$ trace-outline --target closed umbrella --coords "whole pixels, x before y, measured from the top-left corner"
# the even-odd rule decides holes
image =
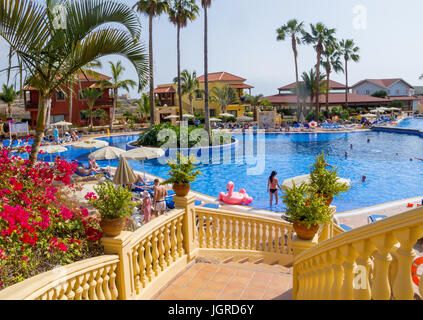
[[[162,149],[158,148],[141,147],[139,148],[133,149],[121,155],[121,157],[124,157],[129,160],[135,160],[142,161],[143,168],[144,174],[144,179],[146,174],[145,171],[144,164],[144,160],[155,159],[164,156],[165,152]]]
[[[120,157],[120,155],[126,152],[127,151],[119,148],[109,146],[104,148],[103,148],[91,153],[89,156],[89,158],[97,160],[109,160],[109,167],[110,165],[110,160],[116,159]]]
[[[109,143],[105,141],[92,139],[86,139],[88,140],[79,141],[71,145],[74,147],[80,149],[97,149],[109,146]]]
[[[283,182],[282,186],[286,187],[287,188],[292,188],[293,184],[298,185],[296,186],[303,184],[301,183],[305,183],[309,184],[311,180],[310,181],[310,176],[308,173],[307,175],[303,175],[291,178],[285,179]],[[339,178],[338,177],[338,182],[348,184],[346,185],[351,186],[351,182],[349,179]]]
[[[115,175],[113,179],[113,183],[117,185],[129,185],[135,183],[138,179],[136,175],[125,158],[121,157],[119,164],[116,170]]]

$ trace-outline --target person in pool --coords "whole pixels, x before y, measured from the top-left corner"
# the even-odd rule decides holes
[[[273,195],[275,196],[276,202],[276,206],[278,203],[278,188],[281,189],[281,188],[276,177],[277,173],[276,171],[273,171],[270,176],[268,180],[267,191],[269,193],[270,197],[270,206],[272,206],[273,199]]]

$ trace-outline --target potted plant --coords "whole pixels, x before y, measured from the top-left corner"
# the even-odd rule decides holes
[[[349,190],[348,184],[339,181],[339,178],[337,174],[337,168],[327,169],[328,165],[323,151],[315,160],[310,175],[310,186],[314,189],[316,193],[324,197],[326,201],[327,206],[330,206],[335,196],[340,197],[340,194]]]
[[[110,237],[114,237],[119,235],[123,229],[125,223],[126,217],[130,216],[133,211],[135,204],[131,201],[132,197],[132,193],[121,186],[116,186],[108,181],[93,187],[97,195],[91,194],[88,198],[88,202],[99,212],[101,219],[100,225],[105,235]]]
[[[283,202],[286,206],[286,210],[285,214],[288,219],[288,221],[293,222],[293,227],[299,238],[305,240],[309,240],[313,239],[321,224],[331,221],[331,213],[329,208],[326,204],[324,198],[315,192],[311,186],[303,182],[299,187],[293,184],[292,188],[285,188],[283,196],[282,195]]]
[[[170,178],[161,184],[173,184],[173,189],[176,195],[182,197],[186,196],[189,192],[191,188],[190,183],[194,182],[197,177],[202,172],[199,170],[195,170],[195,166],[194,163],[196,160],[194,156],[186,157],[177,152],[177,161],[169,161],[168,164],[170,168],[169,173]]]

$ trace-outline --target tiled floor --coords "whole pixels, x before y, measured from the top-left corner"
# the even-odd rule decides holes
[[[263,271],[241,265],[237,266],[221,264],[217,265],[200,263],[192,266],[176,279],[164,290],[154,298],[158,300],[290,300],[292,297],[292,274],[275,271]]]

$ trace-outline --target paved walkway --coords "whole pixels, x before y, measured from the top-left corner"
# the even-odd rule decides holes
[[[253,267],[245,266],[241,264],[236,265],[216,264],[207,264],[199,263],[193,265],[171,282],[169,286],[160,292],[155,298],[157,300],[291,300],[292,296],[292,274],[275,271],[271,271],[259,270]]]

